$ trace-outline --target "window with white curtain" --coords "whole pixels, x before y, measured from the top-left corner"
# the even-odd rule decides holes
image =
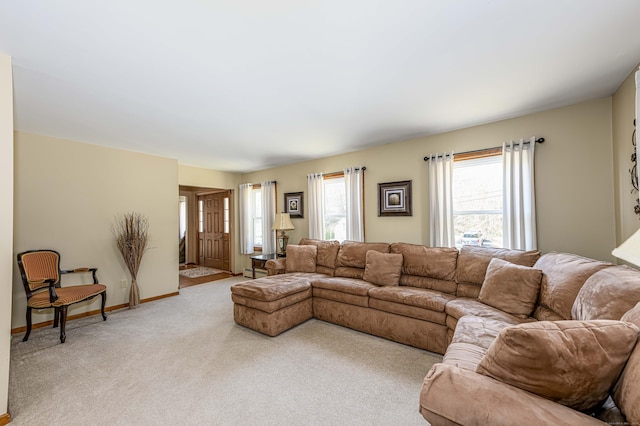
[[[262,248],[263,243],[262,224],[262,193],[260,185],[253,185],[252,192],[253,204],[252,213],[253,235],[254,248],[259,252]]]
[[[323,225],[324,231],[324,240],[333,240],[344,241],[346,238],[346,206],[345,183],[344,175],[340,173],[332,176],[326,177],[323,182],[324,190],[324,221]]]
[[[503,180],[502,155],[498,154],[489,157],[475,158],[454,162],[453,183],[452,189],[453,197],[453,222],[456,247],[460,248],[463,245],[474,245],[496,247],[503,247],[503,192],[502,188]]]

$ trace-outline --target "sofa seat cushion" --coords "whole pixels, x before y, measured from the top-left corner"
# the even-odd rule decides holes
[[[478,366],[477,372],[575,409],[583,411],[590,410],[606,400],[610,390],[616,382],[637,342],[639,330],[635,325],[624,322],[608,320],[580,321],[543,321],[507,327],[501,331]]]
[[[448,315],[458,320],[466,315],[471,315],[501,321],[507,324],[514,325],[535,320],[531,318],[518,318],[498,309],[485,304],[475,299],[467,298],[458,298],[446,304],[445,311]]]
[[[597,272],[612,265],[611,263],[590,259],[573,254],[552,252],[544,255],[537,261],[534,267],[543,271],[543,276],[538,305],[551,311],[566,320],[571,319],[571,310],[578,293],[588,278]],[[549,319],[549,314],[543,318],[544,310],[536,309],[534,316],[540,320]]]
[[[540,257],[540,252],[536,251],[526,251],[510,249],[502,249],[477,246],[463,246],[460,250],[457,261],[456,280],[458,284],[457,293],[458,297],[464,297],[477,298],[484,280],[487,268],[493,258],[498,258],[515,264],[532,267]]]
[[[375,309],[442,325],[446,325],[446,314],[444,310],[446,303],[453,299],[454,296],[430,290],[408,287],[380,287],[369,290],[369,307]]]
[[[580,290],[573,305],[571,313],[572,319],[583,320],[606,319],[619,320],[625,313],[633,308],[640,300],[640,271],[624,265],[620,265],[600,270],[588,278]]]
[[[467,315],[459,319],[450,344],[443,358],[443,363],[466,369],[475,372],[478,365],[501,330],[510,325],[512,325],[503,321],[475,316]]]
[[[361,280],[348,278],[333,277],[331,278],[323,278],[312,281],[313,297],[326,299],[357,306],[365,307],[369,307],[369,301],[368,290],[377,286]]]
[[[311,288],[311,279],[316,278],[326,277],[326,275],[319,274],[299,273],[288,273],[251,280],[235,284],[231,286],[231,294],[255,300],[271,302],[297,293],[306,291]]]
[[[400,287],[378,287],[370,289],[368,294],[370,298],[382,300],[413,306],[437,312],[444,313],[446,304],[454,299],[454,296],[430,290],[402,286]]]
[[[371,289],[378,288],[376,285],[357,279],[337,277],[321,277],[312,280],[311,283],[313,288],[318,288],[336,291],[361,296],[368,296],[369,290]]]

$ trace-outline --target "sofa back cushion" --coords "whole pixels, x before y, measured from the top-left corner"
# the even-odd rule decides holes
[[[625,313],[633,308],[640,300],[640,270],[621,265],[600,270],[588,278],[578,293],[572,308],[571,315],[572,319],[582,320],[603,319],[619,320]]]
[[[500,332],[477,367],[476,372],[581,411],[590,410],[608,398],[610,390],[618,379],[636,343],[639,330],[635,325],[618,321],[606,320],[592,321],[540,321],[507,327]]]
[[[327,241],[304,238],[300,240],[300,245],[315,245],[317,248],[317,256],[316,260],[317,272],[333,276],[335,272],[337,255],[340,248],[340,243],[337,241]]]
[[[313,245],[287,245],[287,254],[285,266],[286,272],[290,273],[293,272],[303,272],[312,273],[316,272],[316,267],[317,247]]]
[[[374,250],[369,250],[366,255],[366,264],[363,277],[364,281],[381,286],[395,286],[399,285],[400,277],[402,269],[403,259],[402,254],[390,253],[381,253]]]
[[[538,305],[534,313],[534,317],[539,320],[550,320],[571,319],[571,311],[575,300],[581,288],[587,279],[597,272],[613,265],[610,263],[591,259],[572,254],[551,252],[544,255],[535,263],[534,268],[542,270],[543,277]]]
[[[533,311],[538,298],[542,277],[542,272],[535,268],[514,264],[498,258],[493,258],[488,266],[484,282],[479,295],[478,300],[488,305],[496,308],[522,319],[529,317]]]
[[[400,278],[400,285],[417,287],[435,290],[450,294],[455,294],[457,286],[455,282],[455,276],[458,254],[458,250],[454,248],[430,247],[406,243],[393,243],[390,247],[390,252],[404,255],[403,256],[402,274]]]
[[[612,393],[613,399],[617,406],[625,416],[629,424],[640,424],[640,343],[636,343],[636,346],[630,357],[623,371],[621,376]],[[636,306],[622,316],[622,321],[629,322],[640,328],[640,301]]]
[[[366,255],[368,251],[372,250],[384,253],[388,253],[390,244],[386,243],[370,243],[362,242],[344,241],[340,247],[337,255],[335,276],[342,277],[362,279],[363,277],[366,264]]]
[[[477,298],[480,292],[481,287],[484,281],[487,268],[490,262],[494,258],[499,258],[515,264],[532,267],[540,257],[540,252],[536,250],[528,251],[492,248],[475,246],[463,246],[460,250],[458,257],[456,276],[456,280],[458,284],[457,291],[457,297],[466,297]]]

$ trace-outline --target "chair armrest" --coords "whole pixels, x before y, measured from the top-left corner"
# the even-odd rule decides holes
[[[96,284],[98,283],[97,276],[96,277],[97,268],[81,267],[77,268],[68,270],[60,270],[61,274],[80,273],[84,273],[91,272],[92,274],[93,279],[93,283]]]
[[[605,423],[578,411],[531,393],[474,372],[447,364],[435,364],[428,373],[423,383],[420,395],[420,411],[424,418],[435,425],[442,424],[475,425],[512,425],[516,424],[539,425],[561,424],[566,425],[601,425]]]
[[[46,283],[48,286],[49,295],[50,299],[50,303],[51,303],[55,302],[58,298],[58,297],[55,291],[55,285],[57,281],[54,279],[44,279],[40,280],[33,280],[29,281],[29,284],[41,284]],[[29,292],[29,297],[31,297],[31,295]],[[42,287],[44,286],[40,286],[38,287]]]
[[[286,258],[279,258],[275,259],[268,260],[265,264],[265,268],[266,266],[268,276],[282,274],[286,273]]]

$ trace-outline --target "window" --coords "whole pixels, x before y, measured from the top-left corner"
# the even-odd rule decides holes
[[[325,176],[323,183],[324,187],[324,240],[333,240],[344,241],[346,238],[346,200],[344,174],[340,173],[338,174]]]
[[[253,228],[254,246],[257,248],[261,248],[263,244],[262,214],[262,193],[260,185],[254,185],[252,190],[253,202],[253,211],[252,215],[253,219]]]
[[[456,247],[460,248],[463,245],[477,245],[489,247],[503,247],[503,179],[502,155],[493,155],[481,158],[474,158],[456,161],[454,165],[453,182],[453,202],[454,230]]]
[[[224,212],[224,233],[229,233],[230,231],[230,212],[229,201],[229,197],[225,197],[223,206]]]

